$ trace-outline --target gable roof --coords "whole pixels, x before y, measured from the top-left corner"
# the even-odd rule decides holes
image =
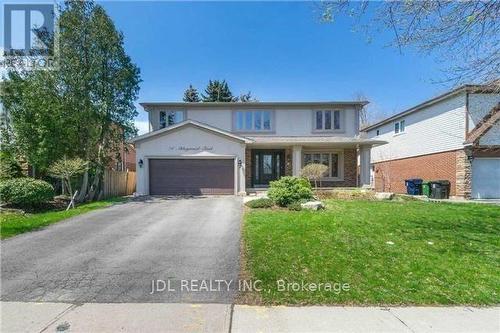
[[[144,140],[183,128],[183,127],[192,126],[218,135],[227,137],[233,140],[240,141],[244,143],[249,143],[253,141],[250,139],[236,135],[221,129],[214,127],[208,125],[197,121],[191,120],[185,120],[185,121],[169,126],[159,130],[150,132],[136,137],[131,139],[130,142],[134,142],[133,143]]]
[[[470,132],[467,136],[466,143],[471,144],[477,143],[478,140],[489,131],[494,124],[500,121],[500,104],[499,104],[493,108]]]
[[[362,128],[361,131],[367,131],[372,130],[380,126],[393,121],[399,118],[418,111],[426,107],[428,107],[444,100],[464,92],[469,93],[487,93],[498,92],[494,85],[490,84],[488,85],[464,85],[440,95],[426,101],[406,110],[389,117],[372,125]]]

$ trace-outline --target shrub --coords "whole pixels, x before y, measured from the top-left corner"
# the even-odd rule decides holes
[[[11,153],[3,150],[0,154],[0,180],[4,180],[9,179],[21,177],[23,176],[21,166],[15,158]]]
[[[80,158],[68,159],[65,157],[53,163],[49,168],[49,175],[55,178],[59,178],[63,181],[63,185],[65,183],[70,195],[73,196],[73,190],[71,184],[72,178],[78,175],[83,173],[87,170],[88,166],[87,162]]]
[[[309,181],[313,181],[315,185],[316,190],[317,188],[318,182],[321,178],[325,176],[326,172],[328,171],[328,167],[326,165],[318,163],[313,163],[305,166],[301,171],[301,176],[309,180]]]
[[[373,191],[353,190],[345,190],[340,189],[336,190],[328,190],[318,191],[314,192],[319,199],[327,199],[348,200],[376,200],[375,196]]]
[[[270,187],[268,191],[268,195],[274,202],[280,206],[285,207],[292,203],[311,199],[313,195],[310,182],[306,179],[302,178],[287,176],[288,177],[283,177],[278,180],[270,182]]]
[[[270,208],[274,206],[274,202],[271,199],[267,198],[261,198],[253,200],[252,200],[246,203],[247,206],[251,208]]]
[[[301,202],[294,202],[290,204],[286,207],[290,210],[295,211],[301,211],[302,209]]]
[[[39,205],[53,199],[54,195],[54,189],[50,184],[44,181],[25,177],[27,178],[18,178],[6,180],[0,182],[0,197],[3,202],[24,207],[30,207]]]

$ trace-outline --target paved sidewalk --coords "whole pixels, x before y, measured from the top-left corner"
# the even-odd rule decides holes
[[[10,333],[25,332],[58,332],[62,333],[89,332],[97,332],[101,333],[114,332],[229,332],[231,309],[231,305],[227,304],[138,303],[116,303],[112,304],[94,303],[88,303],[81,305],[77,305],[65,303],[41,303],[1,302],[1,321],[0,332]]]
[[[330,307],[322,306],[300,307],[269,307],[235,306],[232,321],[232,332],[369,332],[496,332],[500,332],[500,308],[439,307],[406,307],[390,308],[368,307]]]
[[[264,307],[222,304],[128,303],[116,303],[112,304],[90,303],[85,304],[1,302],[1,332],[117,332],[288,332],[453,332],[500,332],[500,308],[440,307],[401,307],[395,308],[363,307],[330,307],[322,306],[300,307]]]

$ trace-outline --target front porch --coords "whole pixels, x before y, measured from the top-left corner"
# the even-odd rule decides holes
[[[278,179],[283,176],[299,176],[304,165],[311,163],[321,163],[328,167],[327,173],[318,185],[323,188],[334,188],[341,187],[346,188],[359,187],[370,184],[370,146],[349,143],[334,145],[329,144],[287,145],[265,145],[253,144],[247,145],[245,153],[245,174],[247,193],[253,193],[268,189],[269,182]]]

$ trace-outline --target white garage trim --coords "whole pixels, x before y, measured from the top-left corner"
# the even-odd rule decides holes
[[[206,160],[215,159],[213,160],[228,159],[233,159],[234,163],[234,195],[238,194],[238,162],[237,156],[231,155],[222,155],[200,156],[185,156],[187,155],[179,156],[167,156],[152,155],[148,156],[144,156],[144,161],[143,159],[144,164],[142,168],[144,168],[146,183],[145,181],[146,190],[148,195],[150,194],[149,183],[149,159],[182,159],[191,160],[195,159]]]

